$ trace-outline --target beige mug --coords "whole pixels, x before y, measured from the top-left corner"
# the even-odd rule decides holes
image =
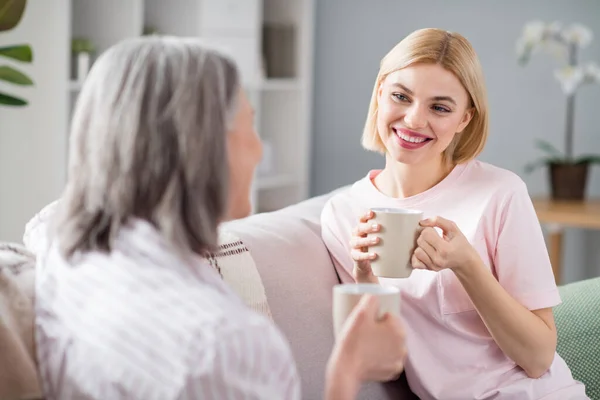
[[[369,221],[371,223],[377,223],[381,227],[379,232],[370,233],[367,237],[379,236],[379,243],[369,246],[370,251],[377,253],[378,257],[370,262],[371,267],[374,275],[378,277],[391,278],[406,278],[410,276],[413,270],[411,263],[411,258],[416,246],[416,240],[420,231],[419,223],[423,218],[423,211],[395,208],[372,208],[371,210],[374,214],[374,218]]]
[[[378,284],[355,283],[349,284],[339,284],[334,286],[333,291],[333,321],[335,337],[338,338],[339,334],[343,327],[346,320],[354,308],[359,302],[363,295],[368,294],[378,297],[379,303],[379,313],[380,317],[387,313],[400,315],[400,291],[397,287],[389,286],[382,286]]]

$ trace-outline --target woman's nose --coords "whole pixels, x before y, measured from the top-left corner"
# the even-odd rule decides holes
[[[424,108],[416,104],[412,104],[407,110],[404,118],[407,128],[411,129],[416,130],[426,127],[427,123],[426,114],[426,110],[422,110]]]

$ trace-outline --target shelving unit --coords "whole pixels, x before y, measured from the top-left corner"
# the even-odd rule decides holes
[[[243,84],[256,111],[256,127],[265,145],[265,163],[258,169],[252,193],[254,212],[272,211],[305,199],[309,194],[309,182],[313,41],[315,0],[75,0],[71,0],[71,36],[90,39],[97,49],[96,56],[120,40],[148,33],[201,38],[229,53],[237,62],[241,72]],[[72,80],[65,85],[71,97],[71,110],[81,87],[81,82]]]

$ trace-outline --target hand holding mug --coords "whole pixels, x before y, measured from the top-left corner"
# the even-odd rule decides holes
[[[386,312],[382,314],[381,309],[383,297],[365,294],[346,318],[338,332],[336,343],[328,368],[330,374],[336,373],[337,369],[343,369],[342,373],[355,377],[359,382],[374,381],[389,381],[397,378],[403,370],[406,353],[405,340],[405,333],[398,312]],[[397,299],[399,305],[399,291]]]
[[[422,229],[417,240],[417,246],[410,261],[414,269],[426,269],[434,271],[438,271],[449,268],[454,270],[471,264],[479,256],[477,252],[454,222],[440,217],[435,217],[430,219],[426,219],[420,222]],[[436,227],[442,230],[443,234],[441,237],[435,229]]]
[[[420,211],[416,210],[393,208],[373,208],[360,218],[359,223],[353,233],[351,241],[351,256],[354,261],[353,275],[357,282],[364,282],[379,283],[378,277],[393,278],[408,278],[412,272],[411,257],[416,246],[416,240],[420,231],[419,222],[424,214]]]
[[[369,210],[359,218],[359,222],[353,231],[350,242],[351,252],[351,256],[354,262],[353,272],[353,276],[356,282],[361,283],[378,283],[378,279],[373,274],[371,267],[371,261],[377,259],[377,253],[370,251],[369,247],[379,243],[379,237],[375,236],[368,236],[372,234],[379,232],[380,226],[372,221],[374,215],[373,211]]]

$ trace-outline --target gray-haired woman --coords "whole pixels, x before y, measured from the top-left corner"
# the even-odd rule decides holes
[[[124,41],[105,52],[97,61],[82,90],[72,122],[69,179],[55,216],[53,239],[47,255],[41,258],[36,287],[38,356],[44,390],[48,399],[300,399],[299,381],[288,343],[269,320],[249,310],[201,256],[217,244],[217,227],[222,221],[246,216],[250,211],[249,194],[253,173],[261,156],[261,145],[253,126],[253,111],[242,89],[234,62],[192,40],[153,37]],[[404,333],[395,316],[377,320],[377,301],[366,297],[351,317],[329,360],[326,397],[332,399],[353,399],[363,380],[387,380],[399,374],[403,369]]]

